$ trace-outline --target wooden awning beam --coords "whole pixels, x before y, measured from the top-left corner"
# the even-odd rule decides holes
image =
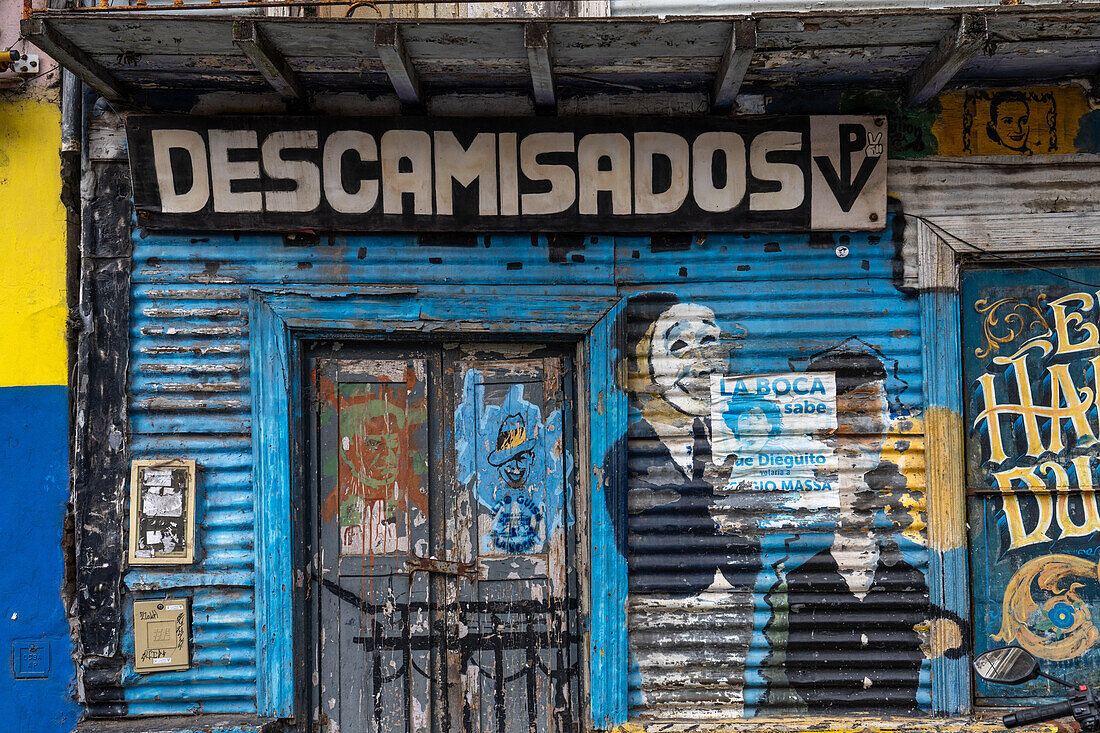
[[[988,42],[989,36],[986,19],[982,14],[964,14],[960,19],[953,31],[941,39],[937,46],[925,59],[913,74],[910,80],[908,98],[910,106],[918,106],[928,101],[938,94],[957,72]]]
[[[423,102],[419,80],[405,47],[396,23],[383,23],[376,26],[375,33],[375,45],[385,70],[400,101],[407,106],[421,106]]]
[[[105,68],[49,25],[39,16],[21,20],[20,33],[65,68],[72,72],[101,95],[110,101],[125,101],[130,95],[126,86]]]
[[[305,88],[298,75],[289,65],[285,58],[273,45],[257,21],[247,19],[234,21],[233,30],[233,41],[248,58],[273,89],[286,99],[303,99],[306,95]]]
[[[544,110],[552,110],[556,108],[556,101],[552,67],[549,49],[549,25],[544,22],[533,22],[525,24],[525,45],[529,62],[534,100],[536,108]]]
[[[712,110],[719,112],[728,111],[732,108],[748,69],[757,44],[757,30],[756,21],[750,20],[733,21],[728,44],[718,67],[712,93]]]

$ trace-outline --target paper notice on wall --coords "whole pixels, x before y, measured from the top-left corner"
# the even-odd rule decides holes
[[[727,491],[747,490],[766,491],[830,491],[835,489],[838,462],[834,446],[822,438],[837,428],[835,374],[814,372],[731,376],[713,376],[711,384],[711,419],[713,438],[712,452],[714,463],[732,467]]]

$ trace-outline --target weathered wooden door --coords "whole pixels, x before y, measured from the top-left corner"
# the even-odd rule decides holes
[[[317,554],[313,559],[318,620],[319,722],[330,731],[430,731],[432,595],[428,576],[414,572],[413,558],[430,557],[429,472],[428,356],[420,352],[386,358],[318,359],[314,373],[315,434],[318,453],[316,482]]]
[[[313,697],[313,721],[321,731],[443,732],[570,731],[576,691],[575,576],[570,570],[572,450],[571,381],[566,357],[543,348],[493,347],[348,350],[319,352],[311,361],[312,526],[307,541],[316,682]]]
[[[464,729],[488,733],[569,731],[573,730],[571,657],[570,614],[568,527],[572,523],[570,493],[572,436],[564,360],[559,356],[526,356],[482,348],[448,352],[447,367],[458,402],[455,411],[454,490],[457,501],[454,536],[459,557],[476,567],[477,581],[460,586],[460,607],[466,638],[459,638],[464,704]]]
[[[1080,684],[1100,685],[1100,451],[1100,391],[1100,268],[1096,267],[968,270],[961,275],[964,392],[967,434],[966,461],[974,617],[975,654],[1006,643],[1020,645],[1041,659],[1044,671]],[[992,685],[978,680],[976,690],[978,704],[1027,704],[1065,694],[1055,683],[1040,679],[1023,686]]]

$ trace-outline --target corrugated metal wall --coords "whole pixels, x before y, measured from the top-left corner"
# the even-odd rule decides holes
[[[629,532],[623,546],[630,563],[631,714],[648,717],[711,718],[766,712],[822,709],[911,710],[928,707],[928,670],[913,626],[928,616],[924,580],[920,346],[917,300],[900,290],[900,234],[825,237],[718,235],[697,238],[563,238],[439,236],[334,237],[303,246],[276,236],[167,235],[138,232],[134,240],[130,411],[134,457],[193,456],[199,464],[198,561],[189,571],[130,570],[125,579],[132,598],[193,594],[195,665],[190,671],[138,676],[128,671],[123,685],[130,714],[255,710],[251,462],[247,303],[248,286],[366,283],[448,284],[480,290],[503,283],[568,293],[658,291],[666,294],[632,305],[628,333],[641,342],[651,319],[672,302],[710,310],[722,334],[717,350],[724,371],[733,374],[804,371],[814,356],[844,347],[881,357],[892,415],[868,413],[854,422],[852,439],[840,447],[852,455],[870,451],[882,480],[876,484],[854,469],[851,484],[861,487],[844,531],[877,542],[834,543],[835,515],[790,510],[775,493],[756,495],[736,507],[736,522],[718,530],[729,510],[706,471],[686,486],[661,485],[674,468],[667,445],[705,462],[709,417],[650,421],[644,375],[635,371],[631,383]],[[844,584],[863,571],[870,590],[860,597]],[[816,531],[795,534],[813,519]],[[810,688],[833,691],[821,699]],[[846,563],[827,566],[834,554]]]
[[[198,468],[196,515],[198,550],[195,564],[186,571],[134,568],[124,578],[135,600],[183,593],[192,597],[193,668],[188,671],[135,676],[129,664],[123,682],[129,714],[254,711],[255,707],[255,650],[252,535],[253,523],[247,343],[247,291],[203,259],[200,273],[190,273],[185,251],[155,239],[136,239],[131,305],[130,414],[133,459],[184,456],[197,460]],[[127,616],[123,649],[133,649],[132,618]],[[131,615],[132,603],[123,607]]]
[[[624,287],[671,292],[676,298],[642,298],[628,310],[630,344],[643,343],[630,370],[629,495],[629,630],[632,656],[630,694],[631,713],[640,717],[714,719],[766,713],[871,710],[913,713],[930,705],[929,676],[921,639],[913,628],[928,619],[927,554],[923,545],[924,470],[920,412],[922,387],[918,304],[915,295],[899,292],[901,269],[890,235],[744,237],[712,235],[695,242],[620,245],[618,275]],[[860,375],[843,373],[881,369],[889,407],[868,398],[841,400],[838,417],[839,509],[788,508],[792,503],[812,504],[820,493],[743,489],[725,493],[709,452],[714,429],[706,412],[661,414],[661,389],[652,373],[683,371],[672,355],[650,346],[651,363],[644,367],[646,330],[672,300],[710,307],[722,332],[722,345],[696,362],[718,357],[718,367],[732,375],[812,371],[815,356],[838,373],[838,393]],[[679,469],[668,460],[679,448],[688,456]]]
[[[530,237],[340,237],[310,246],[293,246],[279,236],[155,235],[138,231],[134,239],[130,384],[130,411],[133,459],[184,455],[198,462],[197,560],[189,570],[131,569],[124,578],[132,600],[182,593],[193,597],[193,669],[183,672],[135,675],[129,662],[122,683],[129,714],[254,711],[256,681],[253,582],[253,504],[247,294],[251,285],[371,283],[456,283],[479,286],[555,283],[578,293],[610,288],[613,276],[611,239],[534,240]],[[123,648],[129,655],[133,650],[132,618],[126,618]]]

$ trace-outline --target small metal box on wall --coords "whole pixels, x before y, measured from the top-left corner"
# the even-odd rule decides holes
[[[195,460],[175,459],[153,459],[132,461],[131,478],[129,546],[128,558],[130,565],[186,565],[194,562],[194,527],[196,464]]]
[[[138,673],[185,670],[190,668],[189,644],[190,634],[189,598],[167,598],[162,600],[134,601],[134,670]]]

